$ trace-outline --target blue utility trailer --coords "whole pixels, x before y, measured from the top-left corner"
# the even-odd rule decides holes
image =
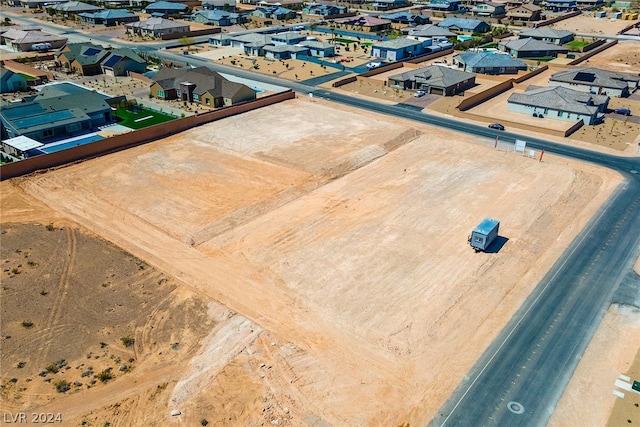
[[[485,218],[471,233],[468,240],[471,246],[476,252],[485,251],[498,235],[499,227],[500,222],[497,219]]]

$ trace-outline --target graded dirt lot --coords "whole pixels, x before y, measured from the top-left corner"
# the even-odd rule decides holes
[[[603,35],[611,35],[615,34],[628,26],[638,22],[638,20],[633,21],[629,20],[613,19],[608,17],[602,18],[596,18],[592,15],[588,14],[583,14],[557,22],[549,26],[550,28],[570,31],[578,34]]]
[[[2,262],[21,273],[4,272],[3,280],[29,292],[2,292],[3,310],[9,297],[12,305],[25,307],[6,318],[3,311],[2,335],[31,336],[30,343],[60,345],[41,354],[35,376],[43,364],[60,356],[74,369],[91,350],[100,360],[129,356],[132,350],[119,342],[124,333],[135,338],[134,362],[122,373],[111,363],[116,377],[105,384],[75,386],[65,394],[54,391],[52,385],[34,387],[21,377],[10,383],[22,371],[12,365],[23,357],[18,347],[2,352],[3,399],[13,410],[62,412],[69,425],[195,425],[205,418],[210,425],[426,425],[491,341],[574,237],[620,181],[619,175],[586,165],[547,155],[542,163],[507,151],[493,150],[490,142],[393,118],[300,98],[199,127],[172,137],[54,171],[1,183],[3,243]],[[501,219],[504,245],[491,253],[475,253],[466,242],[469,231],[485,216]],[[115,305],[81,301],[97,300],[115,286],[123,307],[138,307],[134,313],[101,315],[102,328],[112,328],[109,336],[89,325],[100,311]],[[44,266],[58,265],[51,273],[50,295],[39,295],[44,283],[27,280],[27,275],[44,275]],[[75,339],[84,329],[67,327],[68,319],[85,324],[91,336]],[[39,301],[63,300],[36,317]],[[112,265],[122,263],[124,269],[111,279]],[[41,225],[20,226],[22,216]],[[36,252],[38,242],[57,248]],[[38,265],[15,267],[33,258]],[[30,329],[20,322],[35,318]],[[171,416],[171,410],[181,410],[181,415]],[[68,369],[70,377],[81,370]]]

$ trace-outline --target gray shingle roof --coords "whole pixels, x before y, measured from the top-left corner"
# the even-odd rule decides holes
[[[455,18],[446,18],[438,24],[440,27],[447,28],[454,26],[461,29],[469,30],[473,30],[485,22],[480,20],[475,19]]]
[[[173,28],[189,28],[189,25],[183,24],[172,20],[166,19],[159,17],[153,17],[146,20],[129,23],[128,22],[125,26],[129,28],[138,28],[148,30],[159,30]]]
[[[398,81],[414,81],[424,83],[426,83],[431,86],[445,88],[461,83],[475,76],[475,74],[435,65],[431,65],[392,76],[388,79]]]
[[[524,39],[513,40],[503,44],[506,47],[511,50],[514,50],[522,52],[533,51],[549,51],[564,52],[568,52],[568,49],[554,44],[538,40],[531,38],[522,38]]]
[[[551,76],[550,81],[554,81],[581,84],[607,88],[623,89],[628,86],[628,82],[635,82],[636,86],[640,81],[640,75],[636,75],[623,73],[613,72],[596,68],[576,68],[555,73]]]
[[[603,95],[595,95],[559,86],[549,87],[543,87],[529,86],[524,93],[514,93],[508,98],[508,102],[518,104],[569,112],[591,115],[595,114],[598,110],[598,106],[607,102],[609,98]]]
[[[427,24],[425,25],[417,26],[412,28],[408,30],[408,35],[419,37],[454,37],[457,35],[446,29],[433,24]]]
[[[549,38],[553,39],[555,38],[560,39],[574,34],[569,31],[562,30],[558,30],[546,27],[537,28],[523,31],[519,34],[519,37],[524,38],[532,37],[533,38]]]
[[[215,96],[222,96],[231,98],[239,91],[248,87],[240,83],[229,81],[216,72],[211,70],[206,67],[188,68],[175,69],[166,67],[161,69],[151,78],[164,89],[178,89],[182,83],[187,81],[196,85],[194,93],[200,95],[208,92]]]
[[[398,37],[398,38],[385,41],[373,44],[373,48],[393,49],[397,49],[424,44],[426,42],[406,38],[402,37]]]
[[[453,57],[466,65],[473,67],[481,67],[485,68],[496,67],[516,67],[526,69],[527,67],[523,61],[513,58],[509,55],[505,54],[495,54],[484,52],[465,52]]]

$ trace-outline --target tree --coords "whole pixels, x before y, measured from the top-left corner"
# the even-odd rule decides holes
[[[185,35],[185,36],[180,37],[179,42],[182,45],[187,47],[187,50],[189,50],[189,46],[195,43],[194,39]]]
[[[11,19],[9,17],[5,17],[2,25],[6,26],[10,26],[11,24]]]

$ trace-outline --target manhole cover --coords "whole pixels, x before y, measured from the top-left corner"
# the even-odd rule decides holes
[[[524,406],[518,402],[512,401],[507,404],[507,408],[513,413],[518,415],[524,413]]]

